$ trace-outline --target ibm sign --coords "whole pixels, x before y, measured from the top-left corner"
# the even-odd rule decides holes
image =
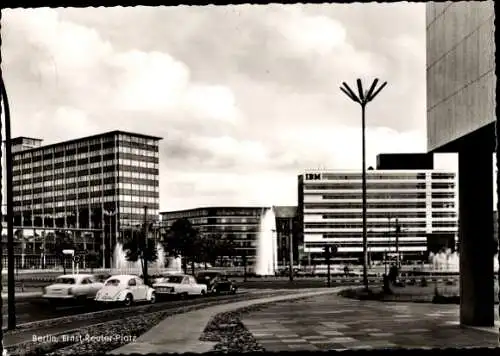
[[[316,173],[312,174],[313,173],[309,173],[305,175],[306,180],[321,180],[321,175],[320,173]]]

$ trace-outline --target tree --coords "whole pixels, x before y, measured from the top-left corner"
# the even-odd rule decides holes
[[[236,242],[233,235],[220,235],[215,243],[216,247],[215,250],[216,254],[220,259],[220,263],[223,267],[224,258],[227,257],[232,263],[234,259],[238,254],[236,248]]]
[[[198,242],[202,245],[198,247],[200,251],[199,258],[199,262],[204,263],[205,269],[209,269],[207,263],[214,265],[217,259],[217,241],[215,237],[210,235],[206,235],[198,239]]]
[[[63,274],[66,274],[66,267],[65,263],[66,259],[66,255],[62,252],[65,250],[75,250],[75,245],[73,240],[69,234],[65,232],[56,232],[55,237],[55,242],[51,249],[51,253],[55,255],[59,260],[63,268]]]
[[[247,274],[248,256],[248,251],[244,248],[240,250],[241,252],[241,256],[243,264],[244,270],[244,282],[248,281],[247,280]]]
[[[144,228],[141,229],[133,231],[132,233],[124,243],[123,245],[123,249],[125,253],[127,261],[134,262],[141,261],[141,265],[143,274],[144,281],[147,285],[148,281],[147,263],[151,262],[155,262],[158,258],[158,253],[156,248],[154,239],[148,237],[146,240]]]
[[[101,261],[101,257],[99,253],[97,251],[91,250],[85,257],[86,262],[90,268],[91,269],[91,273],[93,273],[94,268],[98,268],[99,266],[99,262]]]
[[[187,273],[188,261],[191,261],[191,268],[194,275],[194,263],[199,257],[202,247],[203,247],[199,240],[199,236],[198,231],[194,228],[189,220],[183,218],[175,221],[172,225],[167,233],[164,237],[164,247],[166,252],[170,255],[176,257],[181,256],[184,273]]]

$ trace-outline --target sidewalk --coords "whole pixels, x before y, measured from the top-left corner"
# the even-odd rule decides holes
[[[495,308],[496,326],[487,328],[463,327],[459,326],[459,306],[416,303],[364,301],[343,298],[339,296],[320,296],[303,301],[281,303],[244,316],[242,322],[266,351],[317,350],[364,349],[385,348],[434,348],[499,347],[499,334],[498,309]]]
[[[202,353],[211,351],[215,344],[211,342],[204,342],[199,340],[206,326],[212,317],[220,313],[231,311],[237,309],[267,302],[284,301],[300,298],[307,296],[319,296],[327,294],[337,293],[342,288],[321,289],[317,288],[314,290],[306,290],[290,295],[264,298],[256,300],[252,300],[216,306],[196,311],[175,315],[164,320],[147,332],[141,336],[134,342],[117,349],[109,353],[114,355],[123,354],[175,353],[183,353],[187,352]]]

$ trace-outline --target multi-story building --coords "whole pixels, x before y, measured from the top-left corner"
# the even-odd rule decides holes
[[[231,238],[236,243],[236,256],[231,257],[231,262],[238,266],[242,265],[241,255],[246,254],[249,267],[255,264],[258,248],[258,240],[261,229],[261,221],[265,212],[272,210],[276,219],[276,230],[266,236],[276,239],[277,250],[273,252],[277,264],[288,263],[289,257],[288,249],[291,235],[294,254],[294,260],[297,261],[297,253],[300,242],[300,230],[297,225],[297,208],[288,206],[262,207],[239,207],[205,207],[186,210],[165,212],[160,213],[163,225],[166,229],[170,228],[175,221],[182,218],[188,219],[198,231],[202,237],[225,238]],[[231,263],[227,259],[225,263]]]
[[[185,219],[189,220],[194,228],[199,232],[200,236],[214,238],[218,239],[223,238],[228,238],[233,240],[237,251],[232,261],[237,265],[241,265],[241,255],[246,254],[248,261],[248,265],[252,265],[255,261],[255,257],[257,252],[257,243],[260,227],[261,218],[268,207],[204,207],[178,211],[162,212],[160,213],[163,226],[168,230],[177,219]],[[226,258],[225,263],[230,263]]]
[[[300,264],[300,257],[299,253],[302,242],[301,226],[297,212],[297,206],[274,206],[273,209],[276,217],[277,247],[277,258],[278,266],[288,266],[290,259],[290,240],[292,249],[294,265]]]
[[[414,259],[421,260],[427,257],[427,235],[437,232],[450,235],[453,240],[456,235],[457,227],[456,176],[453,172],[430,170],[367,170],[367,229],[368,249],[371,260],[382,260],[385,253],[395,253],[398,249],[402,258],[409,260]],[[311,254],[312,258],[321,259],[324,245],[337,245],[337,252],[334,259],[341,261],[362,261],[362,176],[361,172],[345,171],[324,171],[310,170],[299,176],[299,213],[303,222],[304,252]]]
[[[103,251],[107,267],[111,262],[111,252],[118,239],[122,238],[125,231],[134,229],[144,221],[144,208],[147,207],[147,220],[151,222],[157,220],[159,205],[159,142],[161,138],[117,130],[64,142],[42,146],[40,139],[21,137],[12,139],[13,165],[14,224],[17,235],[31,236],[35,242],[31,253],[38,260],[40,253],[46,250],[47,235],[57,230],[71,233],[77,245],[86,250],[91,249]],[[21,250],[25,251],[27,247],[24,239],[21,238]]]

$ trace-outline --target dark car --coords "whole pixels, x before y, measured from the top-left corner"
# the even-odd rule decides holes
[[[224,293],[228,293],[235,294],[237,290],[237,286],[235,282],[228,279],[227,275],[221,272],[199,272],[196,277],[197,283],[207,285],[208,293],[217,293],[215,294]]]

